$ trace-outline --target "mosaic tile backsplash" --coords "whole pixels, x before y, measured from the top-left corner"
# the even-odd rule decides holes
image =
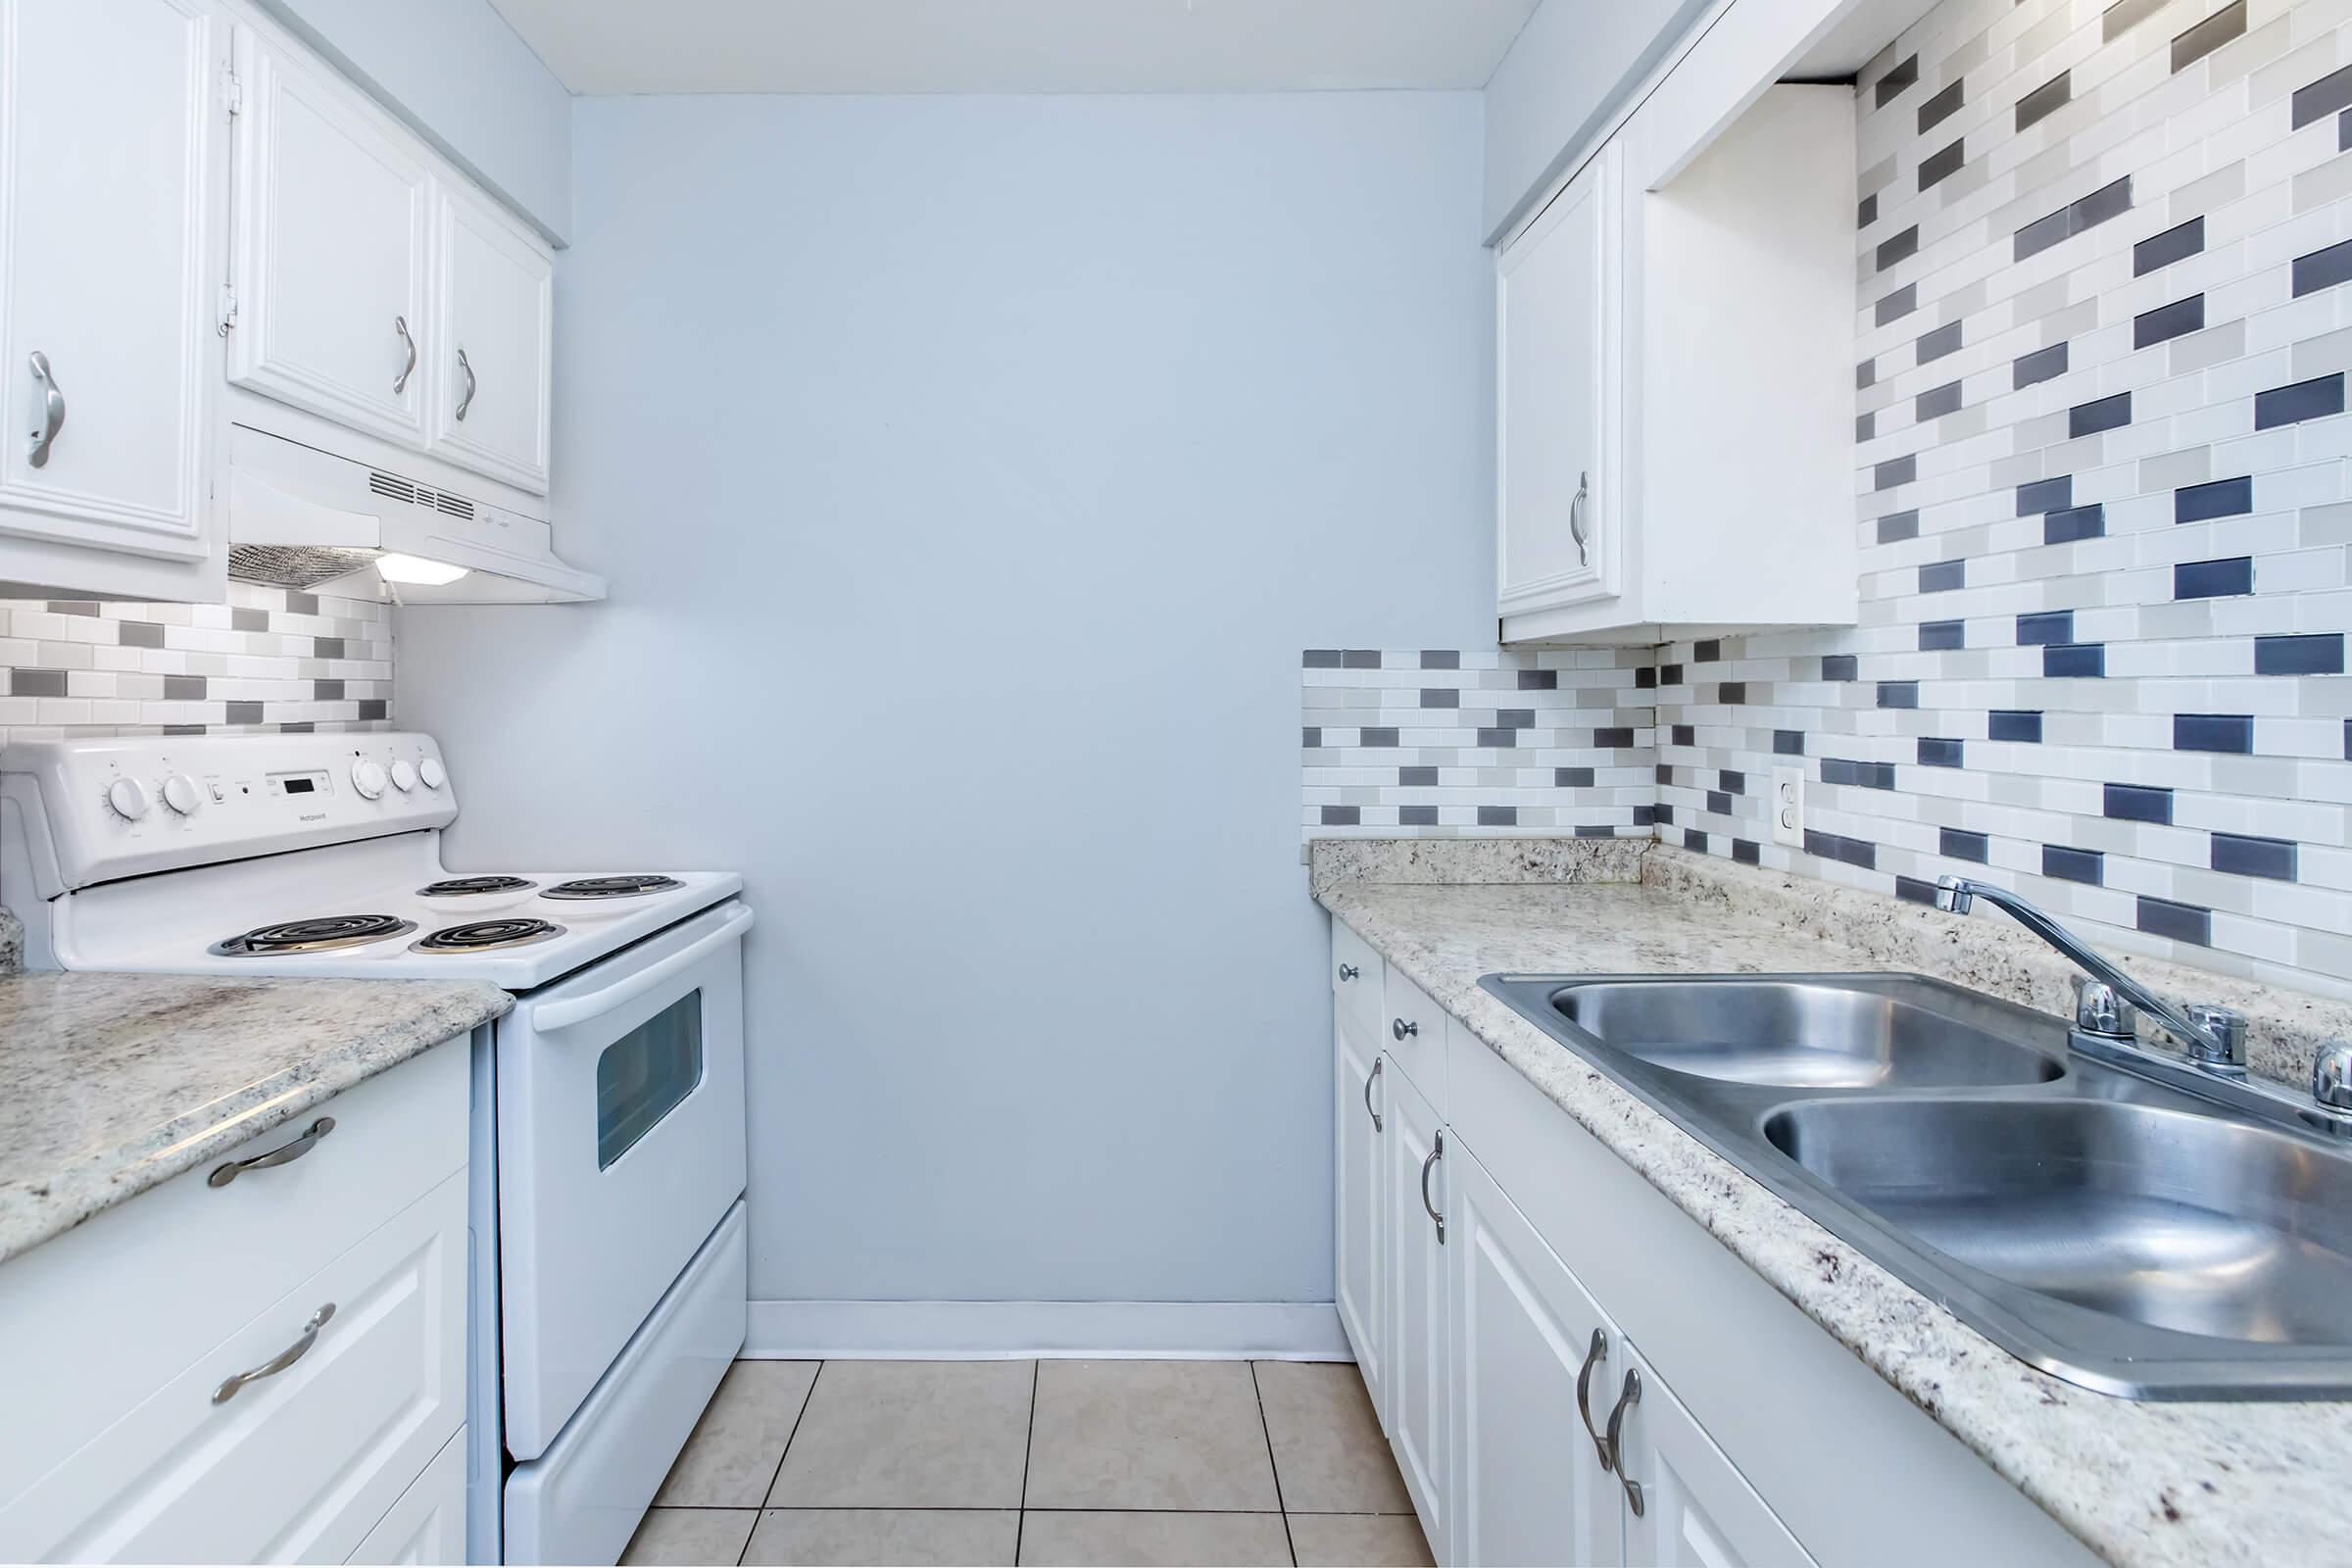
[[[389,727],[394,641],[389,606],[231,582],[226,605],[0,600],[0,742],[90,734],[376,729]]]
[[[1303,657],[1302,745],[1306,837],[1540,833],[1649,837],[1655,794],[1655,675],[1649,649],[1567,649],[1519,652],[1491,649],[1434,651],[1308,650]]]
[[[2105,944],[2332,994],[2352,994],[2352,691],[2345,647],[2352,624],[2352,7],[2341,0],[1945,0],[1862,73],[1858,95],[1857,518],[1864,550],[1859,626],[1677,643],[1629,657],[1653,662],[1654,732],[1605,756],[1616,786],[1603,797],[1564,784],[1547,804],[1555,831],[1647,816],[1663,841],[1914,899],[1947,871],[2006,882]],[[1809,831],[1801,849],[1772,843],[1766,808],[1773,766],[1805,769]],[[1329,788],[1308,751],[1308,835]],[[1388,799],[1329,796],[1372,817]]]

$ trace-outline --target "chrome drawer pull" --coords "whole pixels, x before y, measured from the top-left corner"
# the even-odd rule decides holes
[[[1594,1426],[1590,1409],[1588,1395],[1592,1375],[1596,1365],[1606,1358],[1607,1343],[1605,1332],[1596,1328],[1592,1334],[1587,1354],[1580,1369],[1576,1386],[1577,1405],[1586,1430],[1595,1446],[1598,1461],[1605,1474],[1614,1471],[1615,1462],[1609,1440]]]
[[[403,368],[396,377],[392,389],[396,396],[405,395],[405,389],[417,365],[417,347],[405,319],[405,316],[396,316],[394,324],[396,332],[406,349],[406,360]]]
[[[328,1302],[321,1305],[307,1322],[301,1335],[294,1344],[259,1366],[230,1376],[214,1391],[210,1401],[217,1405],[224,1403],[249,1384],[281,1373],[302,1359],[316,1344],[319,1331],[336,1313],[336,1303]]]
[[[1624,1490],[1628,1503],[1636,1517],[1642,1517],[1644,1510],[1644,1498],[1642,1484],[1624,1473],[1621,1429],[1628,1407],[1639,1402],[1641,1396],[1641,1380],[1637,1369],[1628,1369],[1620,1396],[1612,1410],[1607,1425],[1607,1443]]]
[[[215,1168],[206,1179],[211,1188],[224,1188],[246,1171],[270,1169],[287,1164],[308,1154],[337,1124],[332,1116],[321,1116],[297,1138],[270,1152],[249,1158],[224,1163]]]
[[[1371,1097],[1374,1084],[1381,1078],[1386,1056],[1376,1058],[1364,1084],[1363,1101],[1376,1132],[1382,1131],[1384,1125],[1382,1115],[1373,1105]]]
[[[465,389],[455,408],[455,419],[461,423],[466,419],[476,391],[478,383],[465,349],[461,344],[457,351],[457,365],[465,379]]]
[[[1420,1192],[1425,1210],[1434,1222],[1440,1246],[1445,1244],[1446,1226],[1445,1217],[1435,1208],[1431,1200],[1429,1183],[1432,1169],[1443,1156],[1443,1132],[1437,1136],[1430,1152],[1425,1158],[1420,1170]]]
[[[34,351],[29,356],[29,368],[37,389],[36,406],[40,412],[41,424],[29,433],[28,465],[36,469],[45,466],[54,441],[64,426],[66,418],[66,402],[44,352]]]
[[[1579,487],[1572,501],[1569,517],[1569,524],[1573,540],[1579,551],[1581,566],[1590,566],[1589,537],[1583,515],[1589,493],[1589,473],[1580,473]]]

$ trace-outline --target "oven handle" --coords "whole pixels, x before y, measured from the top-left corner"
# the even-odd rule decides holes
[[[754,913],[748,906],[739,906],[723,924],[684,949],[617,982],[582,996],[538,1004],[529,1010],[529,1027],[546,1034],[611,1012],[627,1002],[659,986],[699,961],[725,943],[738,939],[753,923]]]

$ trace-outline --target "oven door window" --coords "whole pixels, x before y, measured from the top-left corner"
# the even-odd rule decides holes
[[[701,993],[698,989],[682,998],[608,1047],[599,1057],[597,1071],[597,1138],[599,1170],[608,1168],[694,1091],[704,1075]]]

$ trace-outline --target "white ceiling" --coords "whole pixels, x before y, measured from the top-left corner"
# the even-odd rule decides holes
[[[1189,92],[1392,88],[1469,89],[1483,86],[1537,0],[491,0],[566,87],[584,94],[739,92],[861,93],[1041,92]]]

